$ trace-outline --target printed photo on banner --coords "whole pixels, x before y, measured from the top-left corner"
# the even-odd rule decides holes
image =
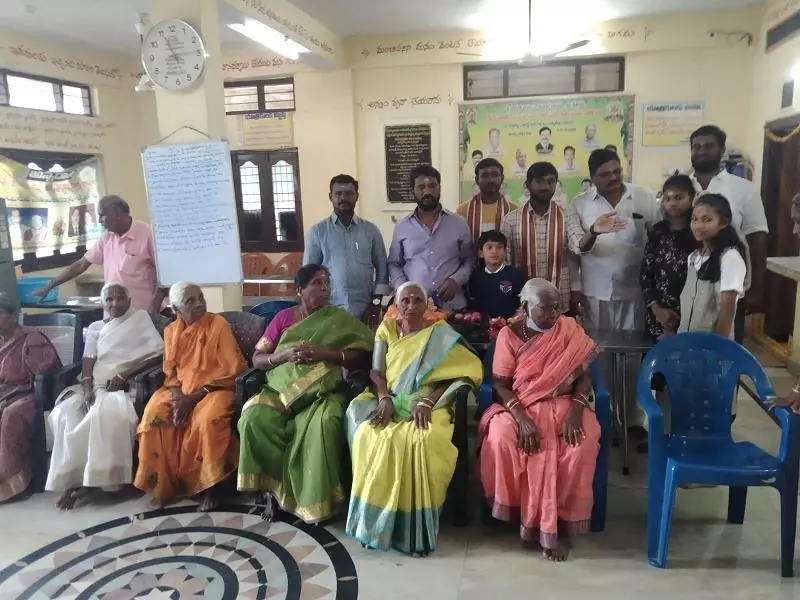
[[[36,168],[34,164],[26,165],[4,156],[0,156],[0,198],[5,199],[9,228],[8,233],[15,261],[21,260],[26,252],[36,252],[38,256],[49,256],[57,249],[72,251],[78,244],[90,246],[102,232],[97,213],[97,203],[101,196],[98,159],[94,158],[63,168],[55,167],[49,171]]]
[[[509,200],[520,205],[528,200],[524,184],[528,168],[535,162],[548,161],[558,169],[560,181],[557,195],[566,203],[592,185],[588,178],[588,156],[594,149],[608,147],[616,151],[620,156],[627,179],[632,172],[635,99],[633,95],[600,95],[575,97],[547,97],[519,101],[509,100],[485,103],[463,103],[459,105],[459,136],[460,202],[469,201],[476,193],[474,168],[484,158],[492,157],[503,163],[505,178],[504,193]]]

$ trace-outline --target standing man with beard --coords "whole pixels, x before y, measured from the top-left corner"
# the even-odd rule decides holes
[[[525,279],[542,278],[553,284],[559,289],[561,310],[568,311],[573,316],[580,314],[582,302],[578,258],[570,252],[566,227],[566,214],[556,201],[555,194],[558,182],[558,171],[550,162],[536,162],[527,170],[526,187],[530,194],[530,199],[524,206],[511,212],[503,218],[501,230],[508,240],[508,247],[511,265],[521,271]]]
[[[722,163],[722,157],[726,149],[726,133],[717,126],[707,125],[696,130],[690,135],[691,160],[694,170],[691,177],[699,196],[706,193],[715,193],[724,196],[729,202],[733,217],[732,225],[745,244],[748,275],[745,281],[746,298],[738,301],[734,324],[735,340],[741,343],[744,337],[745,314],[758,312],[762,310],[764,278],[766,267],[766,240],[768,229],[763,203],[757,188],[752,182],[727,172]]]
[[[377,307],[383,295],[389,293],[388,282],[387,257],[384,241],[377,226],[355,215],[355,207],[358,200],[358,183],[351,175],[341,174],[330,179],[329,196],[334,211],[329,217],[313,226],[306,237],[303,264],[320,264],[326,267],[331,275],[331,287],[330,304],[346,309],[352,315],[360,319],[367,317],[367,308]]]
[[[457,209],[457,214],[466,220],[472,236],[472,241],[476,246],[480,236],[484,231],[493,230],[499,230],[503,217],[511,211],[517,208],[515,204],[507,200],[501,190],[504,179],[504,169],[501,163],[493,158],[485,158],[478,163],[475,168],[475,181],[480,190],[470,201],[460,204]]]
[[[570,205],[567,226],[570,245],[573,251],[580,255],[581,288],[585,297],[584,312],[585,326],[588,331],[645,331],[645,307],[640,282],[640,275],[648,229],[660,219],[655,193],[640,186],[624,183],[621,163],[617,153],[606,149],[595,149],[590,155],[588,162],[589,171],[594,187],[576,197]],[[638,442],[646,434],[636,402],[630,396],[627,400],[627,421]],[[634,391],[640,357],[629,354],[624,358],[629,362],[627,372],[630,377],[626,389]],[[603,355],[607,381],[611,381],[610,359]]]
[[[441,174],[430,165],[422,165],[412,170],[409,179],[418,208],[396,225],[389,253],[389,273],[392,286],[396,289],[405,282],[414,281],[423,285],[429,294],[438,296],[444,306],[451,309],[459,310],[466,307],[467,299],[463,289],[469,279],[476,261],[476,254],[470,231],[464,219],[444,209],[440,204],[441,186]]]

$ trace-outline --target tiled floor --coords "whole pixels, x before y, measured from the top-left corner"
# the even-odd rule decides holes
[[[672,600],[680,595],[694,599],[800,599],[800,560],[796,561],[798,578],[784,581],[779,577],[779,517],[777,492],[763,488],[750,491],[744,526],[725,525],[726,489],[687,490],[679,492],[667,571],[650,567],[645,560],[645,466],[642,457],[634,457],[632,475],[624,478],[615,464],[610,475],[609,514],[606,532],[580,537],[568,563],[552,564],[520,548],[513,527],[486,527],[477,519],[466,529],[443,527],[438,551],[428,559],[414,559],[395,553],[370,552],[342,535],[341,520],[323,531],[312,531],[287,523],[276,523],[268,530],[243,508],[230,507],[226,513],[217,513],[208,521],[195,521],[200,515],[192,512],[153,516],[138,522],[129,518],[147,510],[147,500],[140,498],[62,513],[53,508],[54,496],[48,493],[0,507],[0,568],[18,563],[12,576],[0,586],[0,599],[13,598],[24,591],[32,598],[89,598],[274,598],[352,598],[353,584],[349,554],[357,572],[359,599],[431,598],[446,600],[556,598],[563,600],[639,598]],[[133,526],[142,526],[142,535],[163,541],[150,549],[159,560],[135,578],[129,573],[113,580],[113,594],[90,587],[103,576],[108,579],[110,567],[95,559],[84,563],[93,571],[78,577],[78,585],[59,592],[53,584],[32,594],[31,582],[42,576],[34,571],[50,569],[71,559],[85,561],[81,553],[92,547],[112,556],[119,570],[124,561],[115,541],[140,531]],[[255,531],[239,550],[253,555],[260,562],[241,580],[251,579],[233,595],[225,595],[216,572],[200,559],[178,560],[186,556],[215,556],[210,544],[217,544],[223,550],[239,537],[227,529]],[[773,452],[778,444],[778,429],[745,394],[741,395],[735,435],[752,440]],[[127,520],[115,529],[104,525],[72,539],[71,546],[39,552],[38,562],[22,569],[18,560],[59,539],[124,516]],[[181,527],[220,527],[223,533],[178,535],[168,531],[176,518]],[[778,391],[786,391],[793,381],[782,368],[768,369]],[[220,560],[237,573],[248,565],[230,547]],[[288,587],[293,572],[303,589]],[[135,552],[150,543],[132,542]],[[166,580],[172,587],[155,585]],[[292,558],[274,547],[282,546]],[[81,569],[71,566],[73,575]]]

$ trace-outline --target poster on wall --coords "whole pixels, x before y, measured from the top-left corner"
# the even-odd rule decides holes
[[[415,199],[409,183],[409,178],[412,170],[422,164],[432,164],[432,136],[430,124],[412,124],[408,125],[385,126],[384,135],[386,179],[387,187],[387,195],[389,203],[414,203]]]
[[[509,100],[487,103],[464,103],[459,105],[459,153],[461,192],[459,201],[466,202],[479,192],[475,180],[474,167],[482,158],[493,157],[504,165],[505,179],[502,191],[510,201],[521,205],[528,200],[524,183],[529,165],[542,161],[551,162],[559,172],[559,188],[555,194],[566,203],[588,187],[588,156],[594,149],[611,146],[619,153],[627,180],[632,172],[635,99],[633,95],[588,96],[548,97],[520,101]]]
[[[37,256],[50,256],[56,248],[63,252],[68,252],[80,245],[91,246],[103,231],[98,218],[97,205],[101,196],[101,185],[98,159],[93,158],[56,172],[32,168],[0,155],[0,197],[5,200],[12,251],[15,260],[22,260],[24,253],[35,252]]]
[[[700,101],[648,103],[642,104],[642,146],[657,147],[683,147],[688,145],[691,133],[703,124],[703,115],[704,103]]]

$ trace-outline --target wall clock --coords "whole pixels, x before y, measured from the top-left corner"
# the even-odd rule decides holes
[[[142,62],[146,73],[157,86],[170,91],[189,89],[197,85],[203,72],[206,60],[206,54],[202,38],[195,28],[185,21],[178,19],[169,19],[160,22],[153,26],[143,38],[141,53]]]

